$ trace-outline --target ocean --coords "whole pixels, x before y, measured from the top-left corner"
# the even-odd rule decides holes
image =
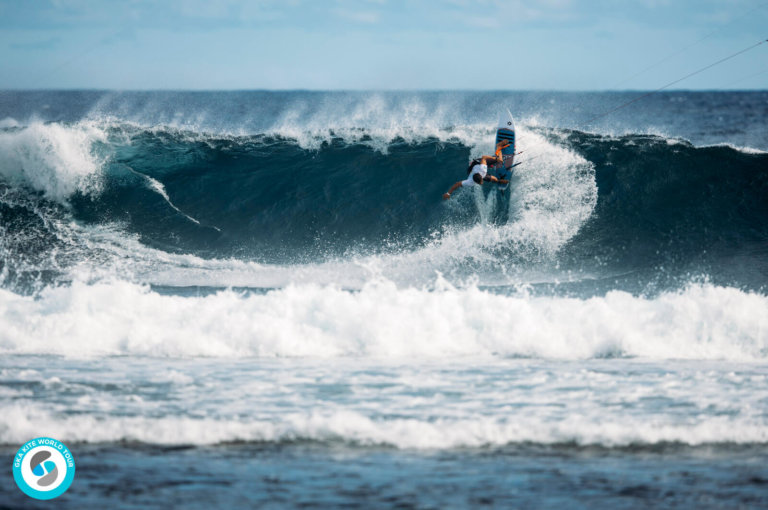
[[[21,444],[44,435],[66,443],[78,464],[73,485],[55,504],[60,508],[362,507],[367,508],[766,508],[768,499],[768,92],[660,92],[595,121],[595,117],[638,96],[640,92],[188,92],[2,91],[0,95],[0,459],[0,508],[48,508],[23,494],[12,480],[11,463]],[[440,196],[465,175],[470,158],[492,153],[496,121],[507,108],[516,117],[518,165],[506,194],[491,185],[458,190],[448,202]]]

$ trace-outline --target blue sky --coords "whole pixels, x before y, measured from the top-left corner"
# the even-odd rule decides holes
[[[0,88],[211,89],[451,89],[572,90],[653,89],[768,37],[768,0],[257,0],[245,1],[223,0],[0,0]],[[768,89],[768,47],[767,43],[674,87],[689,89]],[[666,57],[670,58],[637,77],[633,75]]]

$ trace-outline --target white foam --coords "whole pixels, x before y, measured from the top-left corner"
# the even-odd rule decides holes
[[[93,123],[82,123],[72,126],[50,123],[34,122],[22,129],[0,133],[0,174],[12,183],[28,186],[45,194],[48,198],[64,203],[69,196],[76,191],[89,192],[98,190],[100,183],[100,173],[104,160],[94,149],[94,143],[107,141],[105,132]]]
[[[647,417],[639,421],[637,417],[610,413],[606,416],[572,414],[559,418],[535,412],[509,413],[505,416],[443,417],[438,419],[418,418],[373,418],[360,412],[347,410],[304,412],[289,409],[268,419],[222,419],[173,416],[158,418],[135,416],[54,415],[39,406],[21,403],[0,405],[0,444],[21,444],[30,437],[43,435],[59,438],[69,443],[88,442],[138,441],[153,444],[212,444],[234,441],[276,442],[301,440],[336,441],[360,445],[385,445],[409,449],[433,449],[467,447],[501,446],[513,443],[532,442],[541,444],[570,443],[585,445],[621,446],[673,442],[695,445],[711,443],[768,443],[768,424],[764,419],[746,417],[710,416],[682,421],[670,416]]]
[[[727,143],[722,143],[718,144],[715,144],[699,146],[702,148],[711,147],[726,147],[745,154],[768,154],[768,151],[763,150],[746,146],[738,146],[733,144]]]
[[[473,288],[456,289],[444,282],[434,291],[411,288],[400,289],[390,281],[369,282],[357,293],[330,287],[293,285],[261,295],[243,295],[228,290],[204,297],[163,296],[139,285],[122,281],[102,282],[90,285],[78,281],[67,287],[45,288],[37,298],[25,297],[0,289],[0,353],[58,354],[77,357],[122,354],[180,357],[196,356],[441,358],[460,356],[516,356],[563,359],[628,356],[656,359],[698,359],[765,360],[768,353],[768,296],[709,285],[692,285],[682,292],[665,293],[651,300],[619,291],[588,299],[496,295]]]
[[[19,122],[15,119],[11,117],[6,117],[2,119],[0,119],[0,129],[2,129],[15,128],[20,126]]]

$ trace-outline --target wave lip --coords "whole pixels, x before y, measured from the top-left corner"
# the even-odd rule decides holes
[[[106,133],[94,123],[78,123],[75,127],[54,123],[43,124],[38,122],[22,128],[0,131],[0,175],[8,181],[20,185],[28,186],[37,191],[42,192],[50,199],[64,204],[73,193],[78,191],[83,192],[98,191],[100,184],[101,170],[106,159],[95,151],[95,145],[107,141]]]
[[[36,299],[0,290],[0,321],[9,326],[0,332],[0,351],[9,354],[57,354],[76,357],[129,354],[168,357],[317,357],[446,358],[462,356],[574,359],[633,357],[653,359],[712,359],[754,361],[768,359],[768,296],[706,284],[690,286],[679,292],[665,292],[654,298],[637,297],[622,291],[611,291],[604,296],[586,299],[493,294],[473,288],[458,290],[443,282],[435,291],[401,288],[388,281],[368,283],[357,293],[331,287],[293,285],[261,295],[224,291],[204,297],[163,296],[134,283],[115,281],[44,289]]]

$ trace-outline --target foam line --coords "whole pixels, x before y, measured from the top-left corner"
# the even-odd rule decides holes
[[[598,445],[612,447],[647,445],[669,442],[696,445],[719,443],[747,444],[768,442],[768,429],[764,420],[723,416],[698,420],[694,423],[675,423],[675,419],[655,419],[654,426],[639,423],[634,416],[611,415],[599,420],[597,416],[585,417],[574,415],[558,419],[529,413],[505,417],[479,416],[464,418],[421,419],[417,418],[372,418],[359,412],[346,410],[306,412],[287,411],[270,419],[198,418],[170,416],[160,418],[117,416],[98,417],[91,415],[55,416],[37,406],[10,402],[0,406],[0,444],[22,444],[27,438],[42,434],[62,438],[69,443],[135,441],[152,444],[183,444],[204,445],[238,441],[279,443],[306,440],[324,443],[337,442],[361,446],[391,446],[399,448],[424,450],[469,447],[496,447],[517,443]]]
[[[331,358],[335,357],[436,358],[468,356],[580,359],[624,356],[657,359],[765,360],[768,355],[768,296],[704,284],[646,299],[619,290],[591,299],[497,295],[471,288],[460,290],[443,283],[442,290],[399,289],[389,281],[369,282],[358,293],[314,285],[291,286],[262,295],[244,295],[228,290],[204,297],[181,297],[156,294],[144,286],[121,281],[90,284],[76,282],[66,287],[45,288],[36,299],[0,289],[0,321],[7,326],[0,331],[0,352],[73,356],[92,356],[126,354],[176,357],[199,356],[310,357]]]

